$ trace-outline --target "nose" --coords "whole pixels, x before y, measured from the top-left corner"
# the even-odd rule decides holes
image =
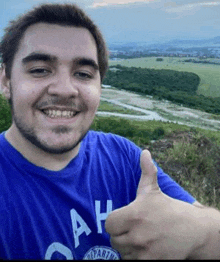
[[[62,70],[61,72],[57,73],[52,82],[49,86],[48,90],[48,94],[51,95],[53,95],[65,97],[71,98],[69,97],[74,97],[78,96],[78,89],[77,85],[71,76],[71,74],[66,70],[67,71]]]

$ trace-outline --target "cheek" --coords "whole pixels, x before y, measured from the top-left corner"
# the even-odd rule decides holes
[[[24,95],[22,96],[30,97],[34,97],[36,94],[38,89],[35,84],[31,83],[22,83],[20,86],[20,93]]]
[[[14,102],[18,101],[16,102],[22,103],[22,100],[26,105],[33,104],[33,103],[37,96],[37,93],[38,89],[35,84],[27,82],[21,82],[23,83],[17,82],[16,84],[12,83],[12,89]]]
[[[94,109],[95,110],[96,110],[99,104],[101,93],[101,88],[97,88],[96,86],[90,86],[90,87],[87,91],[84,97],[85,97],[85,101],[86,103],[89,107]]]

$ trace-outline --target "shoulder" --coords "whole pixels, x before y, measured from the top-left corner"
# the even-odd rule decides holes
[[[85,144],[84,143],[86,154],[94,157],[98,157],[100,159],[107,159],[113,163],[117,163],[119,166],[124,165],[132,167],[136,172],[139,166],[140,160],[141,149],[131,141],[128,139],[118,135],[110,133],[99,132],[90,130],[84,140]]]
[[[6,141],[5,136],[5,132],[1,132],[3,133],[0,133],[0,155],[3,154],[4,156],[4,153],[10,146],[8,142]]]
[[[122,151],[124,150],[129,153],[131,151],[136,151],[140,152],[141,150],[140,148],[131,141],[130,140],[119,135],[118,135],[111,133],[105,133],[100,131],[96,131],[90,130],[87,135],[85,139],[86,143],[97,147],[104,148],[111,150],[117,150]]]
[[[86,136],[84,140],[84,152],[87,162],[92,165],[93,170],[97,167],[103,170],[104,175],[106,178],[106,171],[108,174],[108,179],[113,179],[119,185],[123,180],[125,184],[123,187],[132,189],[133,192],[137,192],[135,190],[138,184],[141,172],[140,167],[140,161],[141,149],[130,140],[121,136],[115,134],[93,131],[89,131]],[[100,175],[101,173],[99,170],[98,172]]]

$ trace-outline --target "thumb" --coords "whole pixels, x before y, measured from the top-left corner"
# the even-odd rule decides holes
[[[137,195],[142,194],[150,193],[150,191],[160,191],[157,181],[157,169],[153,162],[150,152],[147,150],[143,150],[141,154],[140,161],[141,171],[142,169],[141,178],[138,186]]]

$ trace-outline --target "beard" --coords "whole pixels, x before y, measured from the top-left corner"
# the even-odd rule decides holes
[[[10,103],[12,111],[12,117],[15,124],[20,133],[25,139],[38,148],[42,150],[47,153],[54,154],[63,154],[68,152],[74,149],[84,138],[88,132],[92,123],[91,123],[87,129],[83,130],[81,130],[79,138],[73,142],[65,145],[59,146],[61,145],[55,146],[53,146],[48,143],[49,142],[44,140],[46,139],[41,139],[37,134],[37,132],[34,127],[26,125],[28,124],[23,120],[22,116],[20,116],[16,113],[16,109],[14,108],[13,97],[12,87],[10,85],[10,92],[11,96]],[[57,135],[60,136],[63,134],[67,134],[72,131],[71,130],[70,128],[62,125],[58,125],[52,129],[52,132]]]
[[[19,118],[15,115],[13,119],[21,135],[27,140],[38,148],[42,150],[47,153],[54,154],[63,154],[68,152],[72,150],[77,147],[80,142],[81,142],[88,132],[89,128],[81,134],[81,135],[78,140],[71,144],[60,146],[52,146],[45,141],[39,138],[33,128],[26,126],[23,122],[19,120]],[[69,132],[69,128],[62,126],[58,126],[54,128],[53,127],[52,132],[58,135],[61,135]]]

